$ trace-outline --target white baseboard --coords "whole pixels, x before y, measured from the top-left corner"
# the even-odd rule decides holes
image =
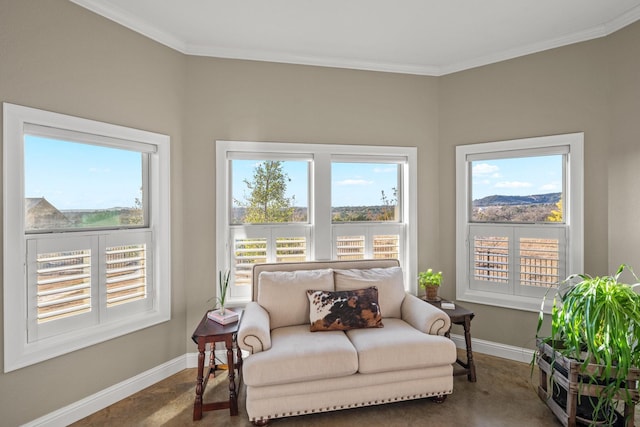
[[[530,349],[513,346],[480,339],[472,338],[472,349],[474,353],[480,353],[515,361],[530,364],[534,354],[534,350]],[[452,334],[451,338],[456,344],[457,348],[466,349],[464,336],[460,335]]]
[[[23,425],[27,427],[63,427],[68,425],[109,406],[160,381],[185,369],[197,367],[198,353],[192,352],[176,358],[157,367],[151,369],[83,399]],[[472,348],[475,353],[481,353],[529,364],[533,356],[533,350],[472,338]],[[451,338],[458,348],[466,349],[464,336],[452,334]],[[216,355],[222,360],[226,360],[226,352],[217,350]]]
[[[126,380],[46,415],[23,425],[27,427],[43,426],[50,427],[64,427],[115,403],[187,368],[187,355],[183,355],[165,363]],[[197,353],[196,353],[195,365],[197,365]]]
[[[186,356],[186,360],[187,368],[197,368],[198,358],[199,353],[197,352],[191,352],[193,353],[188,353],[184,356]]]

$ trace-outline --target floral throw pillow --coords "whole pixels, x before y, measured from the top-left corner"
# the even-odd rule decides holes
[[[374,286],[364,289],[332,292],[319,290],[308,290],[307,294],[310,302],[310,315],[311,331],[345,330],[363,328],[376,328],[383,327],[381,311],[378,302],[378,289]]]

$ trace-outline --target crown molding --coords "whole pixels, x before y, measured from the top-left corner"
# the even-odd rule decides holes
[[[270,62],[349,69],[407,74],[436,76],[439,72],[439,67],[426,65],[407,64],[392,62],[370,61],[350,58],[306,55],[287,52],[251,49],[240,49],[209,46],[201,46],[189,45],[185,53],[190,55]]]
[[[624,14],[604,24],[604,28],[607,35],[611,34],[639,20],[640,18],[640,6],[637,6]]]
[[[607,36],[635,22],[640,19],[640,6],[632,9],[628,12],[602,25],[578,32],[540,42],[498,52],[453,64],[447,65],[440,67],[438,76],[441,76],[508,60],[548,50],[595,39]]]
[[[131,14],[112,4],[99,0],[69,0],[80,6],[106,18],[159,43],[178,51],[185,54],[187,50],[187,43],[179,38],[152,25],[136,16]]]
[[[541,52],[552,49],[569,45],[594,39],[606,36],[605,27],[601,26],[588,30],[548,40],[498,52],[454,64],[444,66],[440,68],[440,76],[496,63]]]
[[[466,61],[461,62],[440,67],[438,76],[441,76],[488,65],[560,47],[608,36],[640,19],[640,6],[632,9],[626,13],[602,25],[586,30],[547,40],[541,42],[506,50]]]
[[[454,63],[442,65],[416,64],[396,62],[373,61],[351,58],[308,55],[271,50],[228,48],[216,46],[191,44],[113,5],[100,0],[69,0],[78,5],[141,34],[155,41],[187,55],[201,56],[282,63],[396,73],[432,76],[442,76],[564,46],[607,36],[635,22],[640,20],[640,5],[622,15],[602,25],[560,37],[501,51]]]

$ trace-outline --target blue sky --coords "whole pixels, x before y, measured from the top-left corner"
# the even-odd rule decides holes
[[[337,207],[344,206],[376,206],[382,204],[380,191],[384,190],[386,197],[391,198],[393,194],[392,188],[397,186],[398,166],[390,164],[352,163],[333,163],[331,180],[332,192],[332,205]],[[307,206],[308,193],[307,189],[308,183],[308,163],[303,161],[288,161],[283,163],[283,169],[291,179],[287,186],[287,197],[295,196],[297,206]],[[253,160],[233,160],[233,197],[242,200],[244,195],[249,193],[243,181],[245,177],[250,181],[253,176],[253,171],[258,162]]]
[[[545,156],[476,161],[472,162],[472,199],[474,200],[493,195],[529,195],[562,192],[562,181],[563,171],[562,167],[563,159],[562,155]]]
[[[383,204],[381,191],[384,191],[385,195],[390,201],[393,197],[393,187],[398,188],[398,166],[394,164],[350,163],[334,163],[332,165],[332,206],[338,207],[345,206],[375,206]]]
[[[61,210],[72,209],[103,209],[117,207],[133,207],[135,198],[140,196],[140,190],[142,183],[141,154],[133,151],[56,140],[26,135],[25,140],[25,197],[44,197],[57,208]]]
[[[103,209],[115,207],[132,207],[136,197],[140,197],[141,177],[141,154],[137,152],[49,139],[30,135],[25,135],[25,197],[44,197],[59,209]],[[492,195],[530,195],[562,191],[562,155],[472,161],[472,196],[473,200]],[[398,166],[391,164],[353,163],[336,163],[332,163],[331,189],[332,187],[332,206],[369,206],[381,204],[381,190],[391,199],[393,193],[392,187],[397,187]],[[307,161],[286,161],[283,168],[291,179],[287,187],[287,197],[295,196],[297,206],[307,206],[308,199]],[[234,160],[233,197],[241,199],[247,193],[243,178],[252,178],[257,160]]]

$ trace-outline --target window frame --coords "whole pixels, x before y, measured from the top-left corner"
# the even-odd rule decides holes
[[[305,228],[310,238],[307,253],[308,260],[331,260],[334,256],[333,244],[335,227],[386,227],[390,225],[403,230],[403,247],[401,248],[405,287],[410,292],[417,294],[417,147],[349,145],[237,141],[217,140],[216,145],[216,227],[217,243],[216,266],[218,271],[230,270],[232,255],[232,250],[230,218],[231,214],[230,173],[230,155],[242,158],[257,154],[264,155],[271,160],[290,160],[309,159],[308,223],[290,223],[290,227]],[[399,199],[401,216],[400,221],[391,223],[385,222],[332,223],[331,212],[331,181],[325,178],[331,175],[331,165],[333,161],[355,161],[376,163],[403,162],[405,166],[401,169],[399,178],[404,196]],[[241,296],[236,292],[232,292],[231,304],[243,304],[250,301],[251,293]],[[315,195],[325,195],[316,199]],[[262,224],[254,226],[266,226]]]
[[[170,320],[171,316],[170,163],[170,137],[165,135],[3,102],[3,218],[4,236],[3,240],[4,280],[4,372],[8,372]],[[148,202],[145,211],[147,225],[128,229],[109,229],[47,230],[43,232],[26,232],[24,209],[24,136],[32,125],[44,130],[51,128],[53,132],[75,132],[97,138],[102,143],[117,148],[139,147],[141,143],[153,148],[148,164]],[[150,232],[152,245],[148,273],[152,279],[148,304],[135,304],[142,309],[132,312],[129,308],[105,311],[99,306],[95,306],[98,319],[90,325],[30,341],[28,337],[29,321],[27,275],[27,241],[35,239],[52,240],[74,236],[82,239],[99,235],[107,243],[116,235],[116,240],[127,239],[127,235]],[[103,290],[98,288],[96,294],[100,294]],[[118,141],[109,145],[108,140]]]
[[[543,226],[565,228],[565,267],[567,272],[583,271],[584,246],[584,215],[583,211],[584,189],[583,183],[584,153],[584,132],[576,133],[456,146],[456,296],[458,300],[519,310],[536,312],[540,310],[542,297],[538,295],[530,295],[515,288],[506,293],[477,288],[472,284],[471,275],[472,263],[470,257],[470,228],[482,226],[510,229],[513,235],[518,235],[523,230]],[[501,158],[537,156],[544,152],[567,155],[563,181],[563,205],[564,225],[551,223],[537,224],[471,222],[471,190],[472,186],[471,161],[481,158]],[[553,297],[555,293],[551,287],[542,309],[550,313]]]

